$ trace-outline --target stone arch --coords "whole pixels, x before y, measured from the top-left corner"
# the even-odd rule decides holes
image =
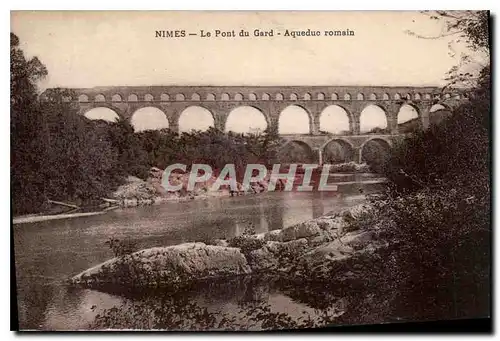
[[[404,103],[406,104],[401,105],[398,111],[397,115],[398,133],[407,133],[412,132],[418,130],[422,128],[422,121],[420,112],[418,107],[408,103]]]
[[[280,101],[284,100],[284,97],[282,93],[277,93],[275,96],[275,100]]]
[[[185,95],[181,93],[179,93],[175,95],[175,100],[178,101],[184,101],[185,99]]]
[[[46,92],[44,92],[40,94],[40,99],[43,101],[48,101],[48,97]]]
[[[122,96],[119,94],[115,94],[111,97],[111,101],[114,102],[122,102]]]
[[[166,93],[162,93],[160,96],[160,101],[168,101],[170,100],[170,96],[167,94]]]
[[[432,105],[429,111],[431,113],[442,110],[450,110],[449,106],[443,103],[437,103],[433,105]]]
[[[305,142],[300,140],[293,139],[287,141],[279,148],[278,153],[278,157],[281,163],[286,163],[299,163],[297,164],[313,163],[315,158],[315,154],[311,146]]]
[[[356,160],[355,149],[352,144],[348,140],[338,138],[334,138],[329,140],[321,146],[320,150],[322,150],[323,158],[323,163],[328,163],[332,164],[339,163],[344,163]]]
[[[373,93],[369,95],[369,100],[377,100],[377,97],[375,93]]]
[[[234,96],[234,100],[238,101],[242,101],[244,99],[242,94],[240,93],[236,93]]]
[[[415,93],[414,98],[414,100],[420,100],[421,98],[421,94],[419,93]]]
[[[228,93],[222,93],[221,96],[221,100],[224,101],[229,101],[230,97]]]
[[[388,93],[384,93],[383,96],[383,98],[381,99],[385,100],[389,100],[390,98],[389,94]]]
[[[132,113],[130,121],[136,132],[147,130],[154,130],[168,128],[170,127],[170,123],[167,116],[164,111],[159,108],[155,106],[148,106],[139,108]]]
[[[362,93],[358,93],[357,96],[357,100],[364,100],[364,95]]]
[[[209,101],[215,101],[216,99],[216,98],[215,94],[211,93],[208,93],[206,96],[206,100]]]
[[[149,94],[145,94],[144,97],[144,101],[149,102],[155,101],[154,100],[154,96],[148,93]]]
[[[127,99],[128,102],[137,102],[138,100],[138,96],[135,94],[130,94]]]
[[[399,93],[395,93],[394,96],[394,100],[400,100],[401,99],[401,95]]]
[[[191,101],[200,101],[201,98],[199,94],[197,93],[193,93],[191,96]]]
[[[178,122],[179,132],[188,132],[192,130],[199,130],[203,131],[207,130],[211,127],[215,127],[215,118],[212,112],[208,109],[204,107],[196,105],[192,105],[187,107],[180,113]]]
[[[325,94],[321,92],[317,94],[317,100],[324,100],[325,98]]]
[[[365,162],[371,167],[373,171],[377,173],[382,171],[382,168],[385,162],[390,155],[391,150],[392,146],[391,142],[384,138],[378,137],[374,137],[367,140],[360,146],[359,151],[359,162]]]
[[[310,93],[306,92],[303,96],[303,100],[311,100],[311,98],[312,98]]]
[[[290,105],[285,108],[280,112],[278,120],[278,132],[281,134],[307,134],[311,132],[312,119],[312,115],[307,109],[302,106],[293,104],[295,105]]]
[[[431,95],[428,93],[427,92],[424,96],[425,100],[430,100],[431,99]]]
[[[80,114],[91,120],[104,120],[110,122],[114,122],[119,119],[120,115],[117,108],[114,108],[105,104],[87,109]]]
[[[97,94],[94,98],[94,102],[105,102],[106,100],[105,96],[102,94]]]
[[[447,105],[443,103],[437,103],[433,105],[432,105],[430,109],[429,110],[429,124],[432,125],[437,124],[441,122],[445,119],[450,116],[452,112],[450,107]]]
[[[257,95],[255,93],[251,93],[248,95],[248,99],[252,101],[256,101],[257,99]]]
[[[335,134],[346,135],[350,134],[352,129],[352,117],[350,113],[347,109],[340,105],[335,104],[325,107],[321,112],[319,118],[319,131],[327,133],[331,133]]]
[[[349,93],[345,93],[347,94],[344,94],[344,100],[351,100],[351,95]]]
[[[256,106],[250,105],[243,105],[235,108],[230,111],[224,124],[224,131],[231,131],[238,133],[260,132],[264,130],[270,126],[270,119],[262,109]]]
[[[338,100],[338,94],[336,93],[332,93],[331,96],[331,100]]]
[[[405,96],[406,101],[407,100],[411,100],[412,98],[411,94],[409,93],[408,92]]]
[[[89,102],[89,98],[86,94],[82,94],[78,96],[78,102],[85,103]]]
[[[298,95],[296,93],[292,93],[290,96],[290,100],[295,101],[299,100],[298,99]]]
[[[359,117],[360,129],[360,133],[387,133],[387,129],[389,128],[389,121],[386,109],[380,105],[376,104],[370,104],[364,108],[361,112]]]
[[[263,93],[262,96],[262,100],[270,100],[270,94],[266,93]]]

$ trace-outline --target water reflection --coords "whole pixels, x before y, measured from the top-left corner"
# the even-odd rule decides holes
[[[193,286],[190,290],[179,293],[173,293],[163,292],[159,290],[154,292],[113,293],[127,298],[117,307],[102,310],[90,326],[96,329],[108,328],[119,329],[124,328],[182,330],[206,330],[221,329],[252,330],[308,327],[319,326],[334,323],[336,318],[342,315],[346,308],[346,301],[344,297],[332,295],[326,308],[318,309],[307,305],[308,298],[316,294],[311,290],[307,290],[307,284],[299,294],[300,300],[284,293],[290,283],[276,277],[263,276],[259,277],[243,277],[222,281],[216,281]]]

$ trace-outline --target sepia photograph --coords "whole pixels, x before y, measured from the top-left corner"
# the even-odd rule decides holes
[[[491,316],[491,165],[492,133],[490,56],[492,20],[488,10],[360,11],[35,11],[10,11],[10,96],[11,314],[13,329],[23,331],[287,331],[439,321],[488,320]]]

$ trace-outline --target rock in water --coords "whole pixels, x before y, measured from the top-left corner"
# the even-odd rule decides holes
[[[177,287],[194,281],[207,279],[242,275],[252,273],[245,257],[238,248],[208,245],[201,243],[187,243],[168,247],[158,247],[139,251],[129,255],[115,258],[85,271],[77,275],[70,280],[71,283],[94,287],[102,285],[113,284],[134,287],[146,287],[163,285]]]

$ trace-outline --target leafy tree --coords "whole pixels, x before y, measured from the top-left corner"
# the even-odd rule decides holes
[[[47,74],[46,68],[37,58],[27,59],[19,47],[19,38],[11,32],[10,40],[11,74],[11,180],[13,210],[15,214],[39,209],[43,200],[43,180],[39,176],[40,171],[45,167],[44,155],[46,146],[42,143],[43,137],[43,119],[40,114],[40,110],[37,99],[37,81],[44,78]]]
[[[103,124],[107,129],[109,141],[117,153],[118,157],[116,171],[118,176],[123,176],[132,175],[141,178],[147,178],[149,169],[148,160],[148,153],[143,148],[139,135],[134,133],[134,129],[130,122],[121,117],[115,122],[111,123],[107,122]]]
[[[451,85],[464,81],[474,85],[469,101],[452,111],[452,115],[425,131],[416,132],[395,148],[385,167],[386,176],[391,180],[391,188],[377,205],[370,224],[381,224],[385,226],[386,237],[394,243],[382,256],[387,260],[382,273],[394,283],[399,283],[395,289],[407,292],[401,300],[414,310],[413,298],[423,292],[432,293],[435,300],[424,305],[430,309],[452,312],[453,317],[466,317],[488,314],[490,263],[491,211],[490,164],[491,160],[490,139],[491,112],[490,103],[490,68],[487,64],[477,75],[463,74],[451,80]],[[440,12],[432,19],[454,23],[448,25],[450,35],[458,35],[472,48],[480,52],[488,46],[488,12]]]
[[[412,31],[407,31],[408,34],[415,36],[421,39],[439,39],[446,38],[450,40],[448,44],[451,57],[460,53],[460,59],[459,64],[453,67],[448,71],[446,80],[448,81],[447,87],[456,86],[463,86],[472,87],[476,86],[481,78],[481,70],[489,66],[490,48],[489,21],[489,11],[474,11],[470,10],[450,11],[439,10],[437,11],[425,11],[421,12],[432,20],[441,23],[443,27],[441,34],[430,36],[424,36]],[[460,46],[464,46],[469,50],[460,49]]]
[[[76,106],[64,99],[75,94],[59,88],[47,91],[42,96],[38,95],[37,82],[47,75],[47,70],[36,57],[28,61],[19,47],[19,39],[11,33],[11,127],[12,141],[11,159],[13,210],[15,214],[38,212],[46,207],[47,199],[64,200],[80,203],[88,203],[108,193],[119,181],[114,174],[117,167],[117,152],[108,139],[108,128],[97,122],[93,122],[78,114]]]

